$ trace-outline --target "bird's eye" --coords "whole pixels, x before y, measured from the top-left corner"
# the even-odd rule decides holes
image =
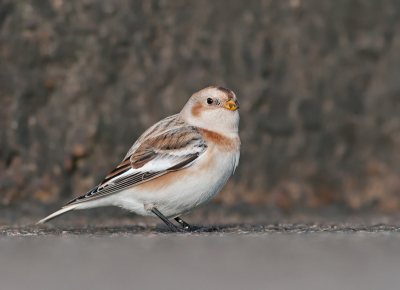
[[[208,98],[207,101],[208,104],[212,104],[213,103],[213,99],[212,98]]]

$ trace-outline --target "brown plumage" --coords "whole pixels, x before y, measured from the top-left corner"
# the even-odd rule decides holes
[[[203,105],[199,102],[198,102],[192,107],[191,112],[194,117],[200,117],[201,113],[203,109]]]
[[[208,143],[215,144],[213,145],[217,146],[220,151],[229,151],[233,150],[238,151],[240,147],[240,140],[238,137],[234,138],[230,138],[216,132],[212,132],[212,131],[200,128],[199,130],[202,134],[205,141]]]

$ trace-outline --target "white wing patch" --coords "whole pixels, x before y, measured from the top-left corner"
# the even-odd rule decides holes
[[[198,157],[202,155],[207,149],[207,145],[203,138],[201,133],[194,127],[189,126],[171,130],[143,141],[135,145],[135,150],[130,156],[126,156],[124,160],[103,180],[103,182],[85,194],[69,202],[64,206],[83,202],[106,195],[122,191],[130,187],[135,186],[153,179],[172,171],[180,170],[186,168],[194,163]]]

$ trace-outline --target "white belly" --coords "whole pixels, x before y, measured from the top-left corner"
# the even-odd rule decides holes
[[[154,206],[165,216],[169,218],[176,217],[186,213],[198,206],[202,205],[210,201],[224,186],[237,165],[239,156],[239,152],[214,152],[219,149],[214,148],[210,148],[189,167],[179,171],[173,172],[131,188],[102,198],[81,204],[77,209],[81,209],[102,206],[113,205],[121,207],[134,212],[140,215],[155,215],[148,209]],[[160,182],[163,178],[170,181],[161,184]],[[152,182],[156,186],[151,186]]]

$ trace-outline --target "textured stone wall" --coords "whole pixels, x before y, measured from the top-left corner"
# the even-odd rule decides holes
[[[0,207],[27,201],[48,204],[63,201],[83,193],[99,182],[123,157],[129,147],[145,129],[163,117],[179,112],[191,94],[209,85],[220,85],[232,89],[240,99],[242,153],[239,167],[217,200],[229,203],[245,202],[275,206],[287,211],[299,208],[313,208],[335,203],[355,210],[373,208],[385,211],[400,210],[400,1],[382,0],[190,1],[82,0],[0,0]]]

